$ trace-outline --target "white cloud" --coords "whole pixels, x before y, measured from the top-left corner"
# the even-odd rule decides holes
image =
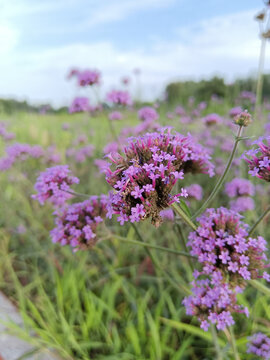
[[[121,0],[123,1],[117,0],[113,1],[111,0],[94,10],[91,15],[82,25],[83,26],[92,27],[103,24],[113,22],[124,19],[131,14],[142,10],[149,9],[164,7],[168,7],[172,3],[176,0],[173,0]]]
[[[184,28],[177,29],[177,40],[167,43],[156,41],[151,48],[126,51],[120,50],[109,42],[104,42],[84,44],[77,43],[55,48],[51,48],[41,51],[34,51],[22,54],[10,60],[9,69],[0,68],[0,94],[26,96],[37,101],[51,101],[55,104],[67,103],[75,94],[77,90],[71,82],[67,82],[66,75],[69,68],[75,66],[83,68],[90,67],[101,69],[103,76],[103,92],[119,84],[119,77],[128,74],[136,67],[142,68],[142,82],[144,89],[144,95],[148,98],[153,98],[159,94],[167,82],[175,79],[198,78],[206,77],[216,74],[224,75],[228,80],[232,80],[235,76],[247,75],[251,71],[256,71],[260,46],[257,25],[253,18],[255,11],[247,11],[236,14],[218,17]],[[270,58],[269,46],[266,55],[266,60]],[[270,70],[270,63],[266,61],[266,69]]]

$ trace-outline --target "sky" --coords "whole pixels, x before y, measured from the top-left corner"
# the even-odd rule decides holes
[[[99,69],[102,74],[101,94],[105,94],[108,90],[121,88],[120,77],[131,76],[131,92],[135,90],[134,68],[141,68],[140,82],[143,98],[150,100],[161,95],[167,83],[178,80],[209,78],[214,75],[223,76],[228,83],[235,78],[256,74],[260,47],[258,24],[253,18],[263,7],[263,0],[81,0],[0,0],[0,97],[10,97],[37,103],[50,103],[55,106],[68,105],[74,96],[81,95],[94,96],[90,89],[79,89],[74,81],[67,81],[68,70],[73,67],[84,69]],[[266,56],[265,71],[270,71],[270,47],[268,46]]]

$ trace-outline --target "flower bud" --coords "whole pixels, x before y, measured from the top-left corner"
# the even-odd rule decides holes
[[[245,110],[234,117],[234,123],[240,126],[242,126],[247,127],[250,123],[251,125],[252,119],[251,114],[246,110]]]

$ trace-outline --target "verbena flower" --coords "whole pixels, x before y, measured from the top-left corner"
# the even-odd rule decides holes
[[[83,87],[87,86],[91,86],[95,84],[99,84],[100,80],[100,72],[96,70],[86,70],[78,72],[77,76],[78,80],[78,84]]]
[[[268,337],[264,334],[260,332],[253,334],[252,336],[248,338],[249,341],[248,346],[247,353],[251,353],[255,355],[260,357],[265,360],[269,360],[270,358],[270,338]]]
[[[236,106],[238,107],[231,108],[229,112],[229,116],[233,118],[243,111],[243,110],[240,106]]]
[[[35,189],[37,192],[37,194],[32,195],[33,198],[38,200],[42,205],[48,200],[55,205],[60,205],[64,204],[67,199],[71,198],[72,195],[66,191],[70,191],[70,185],[79,183],[79,179],[71,175],[71,171],[67,165],[59,165],[54,167],[48,168],[40,174],[35,185]]]
[[[72,102],[71,106],[69,108],[69,113],[86,112],[90,110],[89,101],[90,100],[86,97],[76,97]]]
[[[249,150],[245,152],[242,156],[249,166],[249,171],[248,173],[254,176],[264,180],[270,183],[270,136],[265,137],[261,137],[251,144],[255,144],[259,146],[254,149]]]
[[[245,313],[248,317],[248,309],[237,305],[236,292],[232,290],[228,284],[223,282],[222,274],[218,271],[211,280],[209,279],[197,280],[192,282],[192,294],[184,299],[183,302],[186,308],[187,315],[196,316],[200,323],[200,327],[205,331],[207,331],[211,323],[216,325],[218,330],[223,330],[228,326],[232,326],[235,322],[233,318],[233,313]]]
[[[182,180],[187,173],[208,173],[211,177],[213,174],[213,166],[210,161],[210,157],[205,149],[200,145],[196,143],[190,135],[186,136],[177,133],[173,134],[170,129],[161,129],[160,132],[148,133],[142,136],[135,138],[131,138],[128,145],[124,149],[124,154],[114,153],[107,155],[110,160],[115,164],[114,168],[107,171],[106,181],[115,189],[110,198],[111,204],[111,213],[118,214],[118,220],[122,226],[127,221],[136,222],[151,217],[153,225],[157,226],[161,223],[160,211],[170,206],[173,202],[178,201],[180,196],[187,196],[186,190],[182,189],[180,193],[173,196],[171,192],[178,179]]]
[[[121,105],[123,106],[132,105],[132,101],[130,95],[127,91],[118,91],[114,90],[107,94],[107,100],[112,103],[116,105]]]
[[[208,115],[204,117],[203,121],[205,125],[210,126],[217,124],[220,124],[222,122],[222,118],[217,114],[213,113],[214,114],[208,114]]]
[[[189,199],[192,198],[199,201],[202,200],[203,195],[203,191],[202,187],[198,184],[193,184],[187,187],[186,188],[189,198]]]
[[[230,282],[230,287],[240,286],[244,287],[246,284],[246,280],[255,279],[261,277],[260,272],[264,270],[267,266],[266,262],[267,258],[265,252],[267,250],[265,238],[258,236],[257,238],[249,237],[247,229],[249,225],[242,223],[240,214],[222,207],[217,209],[207,209],[205,213],[197,219],[199,224],[197,230],[189,234],[188,246],[192,247],[191,254],[198,257],[198,260],[203,266],[201,273],[207,275],[214,276],[216,272],[220,272],[226,281]],[[265,272],[263,277],[267,277]]]
[[[244,212],[252,210],[254,210],[255,206],[254,200],[251,197],[247,196],[242,196],[234,200],[230,201],[230,207],[233,211],[238,212]]]
[[[248,180],[240,178],[236,178],[232,180],[232,181],[225,184],[225,192],[230,198],[241,196],[253,196],[255,193],[255,189],[253,184]]]
[[[69,245],[75,250],[85,250],[91,248],[98,240],[97,232],[100,224],[104,221],[107,212],[106,208],[107,202],[107,196],[104,195],[100,196],[91,196],[88,200],[70,205],[66,205],[60,209],[56,210],[55,214],[56,216],[55,221],[56,227],[51,232],[52,242],[64,245]]]
[[[238,114],[234,117],[234,123],[237,125],[246,127],[251,124],[252,120],[251,114],[246,110]]]
[[[140,120],[145,121],[154,121],[158,120],[159,116],[159,115],[155,109],[151,107],[147,106],[142,108],[138,111],[138,116]]]
[[[6,154],[8,154],[4,157],[0,158],[0,171],[5,171],[9,169],[16,161],[21,160],[19,161],[24,161],[30,158],[41,158],[45,153],[41,146],[37,145],[33,145],[18,143],[16,143],[6,147]]]
[[[109,120],[122,120],[123,118],[123,114],[121,112],[117,111],[112,111],[114,112],[109,113],[108,118],[109,116]]]

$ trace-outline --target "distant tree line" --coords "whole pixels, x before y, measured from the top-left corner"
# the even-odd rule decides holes
[[[12,99],[0,99],[0,113],[10,114],[18,112],[43,113],[52,113],[67,112],[68,107],[63,107],[56,109],[52,108],[50,104],[34,105],[29,104],[27,101],[20,101]]]
[[[194,97],[196,101],[200,102],[203,101],[209,101],[212,95],[214,94],[221,98],[226,98],[229,102],[233,102],[233,101],[242,91],[246,91],[255,92],[256,88],[256,79],[252,77],[242,79],[238,79],[233,82],[235,83],[226,84],[223,78],[218,77],[214,77],[209,80],[193,81],[180,81],[171,83],[167,85],[166,90],[167,101],[171,104],[175,104],[179,103],[186,104],[190,97]],[[263,98],[270,98],[270,74],[264,74],[263,91]]]

